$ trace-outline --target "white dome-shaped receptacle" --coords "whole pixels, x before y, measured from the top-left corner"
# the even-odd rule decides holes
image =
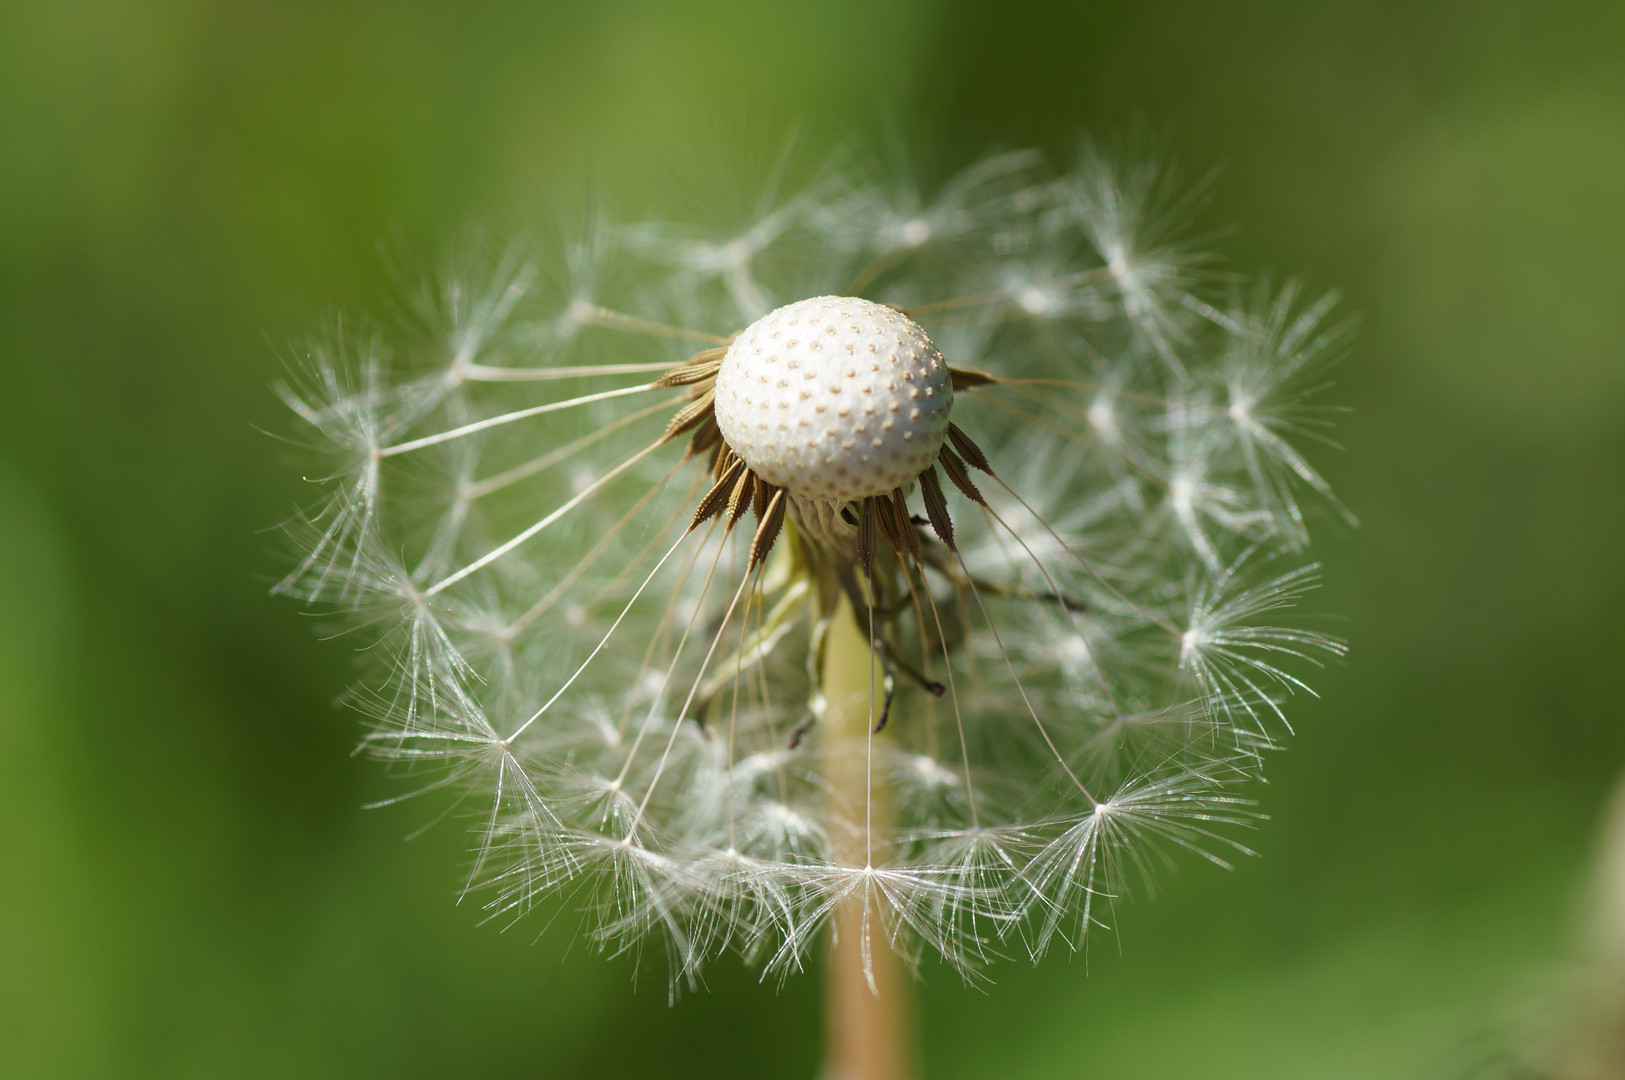
[[[947,432],[953,396],[949,367],[920,326],[895,309],[856,297],[831,297],[806,299],[774,310],[740,333],[726,352],[716,379],[714,411],[724,440],[758,476],[800,499],[845,502],[883,494],[907,485],[934,461]]]

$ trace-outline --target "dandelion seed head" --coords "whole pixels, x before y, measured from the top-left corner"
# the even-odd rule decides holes
[[[729,346],[716,377],[716,422],[728,446],[761,478],[799,499],[841,503],[883,494],[907,485],[934,460],[947,432],[954,391],[948,366],[920,325],[896,310],[861,298],[828,296],[808,299],[781,307],[749,325]]]
[[[1177,851],[1214,861],[1252,819],[1235,790],[1257,777],[1316,665],[1345,655],[1345,643],[1296,623],[1319,570],[1303,560],[1310,497],[1340,509],[1308,452],[1328,423],[1306,379],[1340,353],[1347,331],[1295,283],[1210,290],[1184,229],[1195,195],[1180,195],[1162,161],[1116,160],[1092,145],[1058,172],[1031,151],[993,156],[938,184],[829,170],[799,189],[783,169],[726,224],[585,221],[578,234],[464,259],[416,304],[409,328],[342,325],[309,349],[282,396],[324,454],[323,498],[292,521],[299,556],[278,590],[340,611],[373,665],[349,700],[376,725],[364,746],[426,785],[457,789],[481,808],[468,878],[495,918],[516,919],[557,892],[582,909],[588,931],[611,953],[663,940],[677,980],[730,951],[776,975],[799,970],[843,907],[861,904],[876,936],[912,962],[932,951],[964,973],[997,960],[1001,943],[1077,947],[1115,901]],[[838,652],[859,669],[844,689],[830,683]]]

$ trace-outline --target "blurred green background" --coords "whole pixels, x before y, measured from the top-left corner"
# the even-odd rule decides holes
[[[801,977],[778,990],[724,961],[704,991],[667,1008],[663,968],[600,959],[565,914],[500,932],[454,902],[467,838],[455,821],[403,843],[435,808],[359,809],[392,789],[375,763],[349,757],[358,723],[332,703],[353,669],[295,604],[266,595],[283,563],[271,527],[308,494],[274,433],[293,426],[270,391],[284,353],[335,305],[378,310],[391,292],[379,242],[394,238],[426,266],[470,219],[507,229],[545,194],[595,176],[635,190],[650,157],[714,142],[720,118],[852,130],[894,104],[936,130],[948,166],[996,145],[1067,148],[1081,129],[1110,135],[1142,116],[1165,131],[1189,175],[1225,166],[1203,225],[1242,227],[1221,246],[1237,269],[1297,272],[1345,291],[1364,328],[1335,393],[1355,410],[1320,463],[1365,525],[1319,537],[1328,582],[1318,606],[1347,615],[1352,661],[1321,676],[1262,797],[1272,818],[1234,873],[1188,864],[1154,903],[1134,902],[1085,957],[1000,966],[985,992],[929,967],[920,994],[927,1074],[944,1077],[1450,1077],[1466,1047],[1568,946],[1599,809],[1625,758],[1619,679],[1625,648],[1625,6],[1590,2],[931,3],[927,0],[530,4],[5,0],[0,23],[0,1075],[22,1077],[814,1076],[819,1049],[817,982]]]

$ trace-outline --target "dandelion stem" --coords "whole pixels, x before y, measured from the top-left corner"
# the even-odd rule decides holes
[[[833,946],[826,986],[827,1077],[837,1080],[905,1080],[914,1074],[908,975],[902,961],[892,949],[886,933],[886,900],[878,888],[859,888],[835,911]],[[860,868],[889,861],[890,809],[884,768],[871,773],[871,746],[886,742],[888,734],[873,734],[877,707],[873,688],[883,676],[864,629],[848,598],[842,592],[829,623],[821,685],[826,705],[823,720],[832,809],[831,854],[835,862]]]

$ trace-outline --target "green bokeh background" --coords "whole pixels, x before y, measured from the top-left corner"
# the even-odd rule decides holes
[[[503,229],[593,175],[635,193],[654,157],[715,144],[719,127],[858,129],[891,105],[934,129],[950,166],[995,145],[1067,148],[1079,131],[1122,132],[1140,115],[1164,131],[1190,174],[1225,166],[1203,225],[1242,227],[1221,246],[1236,268],[1298,272],[1343,289],[1364,330],[1338,377],[1346,451],[1318,458],[1364,527],[1323,531],[1324,609],[1347,614],[1352,661],[1319,677],[1290,750],[1274,762],[1256,858],[1228,874],[1192,862],[1156,900],[1126,907],[1086,957],[1000,966],[982,991],[929,967],[919,997],[927,1074],[949,1077],[1451,1077],[1479,1034],[1569,946],[1598,810],[1625,761],[1625,557],[1625,7],[1594,2],[931,3],[926,0],[550,4],[4,1],[0,29],[0,1075],[22,1077],[814,1077],[819,1043],[816,981],[763,986],[731,962],[716,965],[708,989],[668,1009],[662,967],[597,957],[567,912],[500,931],[454,903],[467,838],[454,821],[404,843],[434,808],[359,809],[391,789],[375,764],[348,756],[358,725],[332,702],[352,672],[346,649],[319,643],[298,606],[266,595],[280,543],[266,531],[308,494],[274,433],[292,428],[269,389],[285,351],[335,305],[378,310],[391,289],[379,242],[391,239],[426,263],[471,219]]]

